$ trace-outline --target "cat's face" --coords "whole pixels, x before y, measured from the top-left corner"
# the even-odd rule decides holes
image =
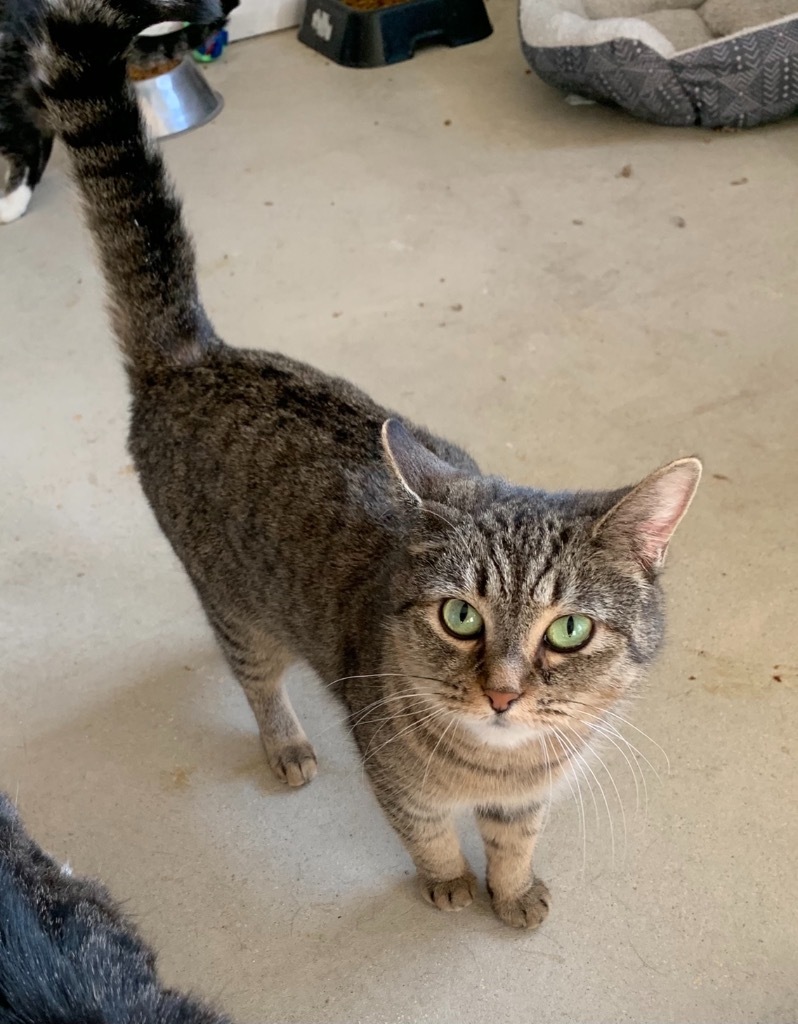
[[[545,499],[521,496],[492,502],[473,518],[447,506],[430,508],[455,522],[456,530],[433,527],[426,544],[422,540],[411,550],[406,584],[413,594],[391,625],[401,669],[421,678],[413,684],[467,724],[475,735],[491,745],[515,745],[552,726],[567,730],[569,721],[590,721],[597,711],[611,707],[638,680],[642,665],[654,655],[662,635],[658,586],[640,569],[615,563],[590,538],[590,518],[565,519],[562,509],[545,513]]]
[[[661,594],[656,577],[672,532],[686,510],[701,474],[697,460],[684,460],[654,474],[636,489],[613,493],[549,495],[508,486],[499,480],[448,473],[437,490],[429,473],[408,480],[416,467],[404,459],[402,482],[436,495],[418,502],[417,525],[400,582],[401,600],[389,627],[397,661],[410,686],[430,701],[430,710],[463,723],[478,740],[497,747],[518,745],[546,733],[573,736],[598,723],[599,716],[632,690],[662,640]]]

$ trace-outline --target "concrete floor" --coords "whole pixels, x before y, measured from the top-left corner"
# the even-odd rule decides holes
[[[484,465],[522,482],[554,487],[619,485],[680,454],[698,451],[706,458],[706,482],[674,545],[668,579],[672,637],[634,721],[669,752],[670,775],[658,747],[627,729],[662,777],[645,765],[649,804],[637,813],[630,767],[612,750],[607,758],[625,805],[627,840],[611,786],[616,859],[603,803],[586,796],[586,854],[575,802],[564,799],[541,842],[538,863],[555,896],[552,915],[538,934],[517,934],[494,920],[485,897],[460,915],[443,916],[419,901],[406,856],[371,797],[333,706],[309,679],[295,679],[296,702],[320,754],[321,776],[304,792],[286,792],[269,778],[246,701],[222,664],[190,588],[145,505],[125,452],[126,388],[102,309],[101,288],[59,151],[26,219],[0,231],[2,440],[0,785],[16,794],[34,832],[54,853],[107,881],[161,950],[164,977],[213,998],[243,1022],[404,1022],[796,1022],[798,870],[796,559],[796,268],[798,131],[795,121],[740,135],[661,129],[601,108],[571,107],[523,69],[511,5],[491,2],[497,32],[488,42],[454,51],[433,48],[390,70],[355,72],[332,66],[285,34],[239,43],[209,72],[227,103],[215,124],[165,145],[197,239],[204,295],[223,336],[240,344],[274,347],[351,378],[383,401],[468,445]],[[482,857],[471,831],[466,842],[478,867]]]

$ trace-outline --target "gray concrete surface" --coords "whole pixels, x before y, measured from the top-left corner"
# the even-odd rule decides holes
[[[468,445],[487,468],[548,487],[619,485],[680,454],[699,451],[708,464],[704,487],[674,545],[668,574],[671,640],[633,721],[669,752],[670,775],[659,750],[632,728],[625,733],[652,762],[638,814],[630,768],[614,750],[606,758],[624,801],[628,838],[610,785],[617,852],[613,863],[606,810],[585,794],[586,852],[576,802],[565,798],[541,841],[538,866],[554,892],[553,913],[539,934],[517,934],[494,920],[485,897],[459,916],[436,913],[416,897],[406,856],[375,805],[334,707],[308,678],[294,679],[296,702],[320,753],[321,775],[305,792],[285,792],[269,778],[246,701],[222,664],[189,586],[145,505],[125,452],[126,397],[122,371],[104,318],[100,286],[59,151],[27,218],[0,231],[2,440],[0,785],[17,795],[33,830],[53,852],[110,883],[161,950],[165,977],[214,998],[243,1022],[496,1022],[795,1022],[798,884],[796,559],[796,379],[797,123],[744,134],[707,134],[650,127],[601,108],[573,108],[523,70],[511,6],[490,3],[497,31],[488,42],[454,51],[432,49],[393,69],[357,73],[329,65],[287,33],[238,44],[209,72],[228,104],[215,124],[165,145],[198,242],[204,295],[224,336],[243,345],[274,347],[351,378],[381,399]],[[467,829],[467,845],[480,865],[476,836]]]

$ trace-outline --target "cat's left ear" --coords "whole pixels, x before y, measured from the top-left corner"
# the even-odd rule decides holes
[[[398,420],[390,419],[383,424],[381,433],[383,449],[387,464],[409,496],[420,505],[425,500],[442,501],[448,485],[463,474],[437,456],[417,440]]]
[[[599,520],[594,529],[594,537],[614,548],[628,551],[648,569],[656,571],[663,566],[671,537],[690,506],[701,478],[702,465],[699,459],[692,457],[675,461],[654,472],[628,493]]]

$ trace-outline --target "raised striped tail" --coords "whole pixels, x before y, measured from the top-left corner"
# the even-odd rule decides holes
[[[193,246],[182,217],[181,207],[156,146],[149,140],[127,73],[125,56],[135,36],[150,25],[169,20],[209,23],[225,15],[218,0],[143,0],[111,2],[104,0],[44,0],[32,43],[32,51],[41,81],[41,92],[53,126],[67,148],[108,289],[113,326],[129,369],[134,373],[150,371],[160,365],[186,365],[200,361],[207,350],[220,345],[199,298]]]

